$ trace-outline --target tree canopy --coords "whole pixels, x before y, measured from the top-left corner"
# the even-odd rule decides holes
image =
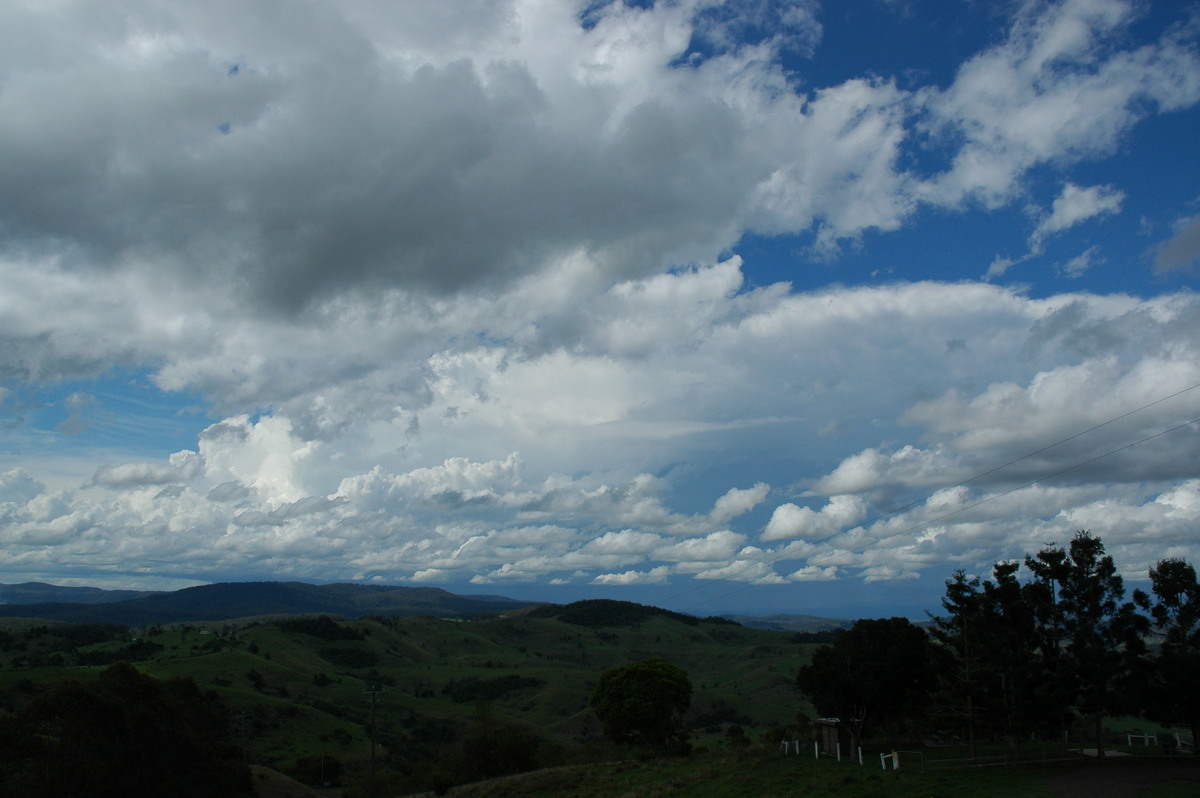
[[[933,659],[936,655],[926,632],[905,619],[896,617],[885,619],[863,619],[838,635],[834,643],[816,650],[810,663],[800,668],[796,683],[810,698],[819,714],[837,718],[853,737],[853,745],[858,745],[868,724],[880,725],[890,737],[894,732],[896,723],[931,691],[934,683]]]
[[[1097,740],[1101,736],[1103,715],[1138,710],[1138,699],[1145,703],[1146,639],[1150,619],[1138,609],[1149,609],[1149,599],[1139,590],[1127,601],[1124,581],[1100,539],[1081,529],[1065,548],[1051,544],[1022,560],[1030,578],[1023,585],[1016,577],[1021,561],[996,563],[991,581],[970,578],[961,570],[946,582],[945,617],[934,618],[934,634],[953,658],[940,695],[940,715],[946,723],[958,717],[970,739],[974,739],[977,726],[1005,733],[1015,751],[1022,732],[1040,732],[1063,741],[1077,714],[1090,718]],[[1179,565],[1172,564],[1163,568],[1160,604],[1154,612],[1162,627],[1172,627],[1177,596],[1188,580]]]
[[[1182,559],[1170,558],[1157,563],[1149,572],[1155,599],[1151,612],[1156,630],[1163,636],[1154,664],[1147,710],[1152,718],[1168,723],[1181,723],[1189,727],[1194,741],[1200,728],[1200,683],[1196,678],[1200,671],[1200,584],[1194,567]]]
[[[615,742],[629,744],[644,743],[661,755],[680,751],[686,747],[686,736],[680,717],[691,705],[692,685],[685,670],[664,659],[655,657],[622,665],[603,672],[590,699],[590,706],[602,723],[605,735]]]

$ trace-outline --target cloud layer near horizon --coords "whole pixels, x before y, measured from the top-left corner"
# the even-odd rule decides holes
[[[1085,292],[1037,299],[990,283],[921,281],[796,293],[787,284],[747,285],[737,245],[744,234],[807,236],[809,253],[832,258],[867,234],[899,230],[927,208],[950,212],[1023,204],[1030,170],[1105,158],[1141,119],[1196,104],[1200,88],[1195,26],[1171,26],[1137,47],[1123,39],[1137,9],[1117,0],[1024,4],[1002,40],[965,62],[950,83],[906,90],[885,75],[808,88],[779,63],[819,51],[822,32],[817,4],[731,4],[680,2],[644,9],[549,2],[482,2],[444,12],[422,4],[189,4],[145,1],[110,15],[87,3],[10,4],[0,11],[0,158],[10,190],[0,194],[0,372],[11,387],[96,378],[114,368],[146,372],[159,390],[202,394],[220,419],[170,458],[98,462],[72,484],[22,462],[0,476],[5,574],[104,573],[188,580],[257,575],[446,583],[673,584],[692,577],[772,584],[854,578],[889,580],[982,566],[1092,527],[1134,572],[1163,555],[1196,553],[1190,532],[1200,512],[1196,430],[1188,426],[1121,452],[1116,449],[1200,415],[1197,390],[963,485],[967,479],[1200,382],[1200,300],[1188,293],[1141,298]],[[1062,177],[1057,199],[1035,224],[1027,246],[1122,208],[1122,187]],[[1187,219],[1159,252],[1160,269],[1187,263]],[[90,396],[78,393],[70,406],[86,416]]]

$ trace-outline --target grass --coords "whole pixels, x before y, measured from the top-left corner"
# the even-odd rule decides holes
[[[970,795],[974,798],[1050,798],[1043,771],[994,769],[925,773],[914,770],[884,771],[875,767],[795,756],[787,757],[760,750],[741,754],[718,753],[668,761],[637,761],[547,770],[455,788],[450,794],[458,798],[608,798],[615,795],[624,798],[771,798],[775,796],[835,796],[839,798],[947,798]]]
[[[1155,785],[1139,791],[1137,798],[1195,798],[1199,789],[1196,783],[1177,783],[1173,784]]]
[[[442,690],[453,681],[471,678],[485,681],[512,674],[544,681],[541,687],[514,690],[491,701],[491,710],[497,721],[534,730],[573,759],[580,746],[593,747],[601,727],[586,702],[601,671],[635,659],[662,655],[686,668],[693,683],[697,744],[717,746],[725,725],[738,722],[751,737],[794,720],[798,711],[808,709],[793,685],[794,671],[807,659],[812,646],[793,642],[791,634],[720,624],[685,625],[661,616],[632,626],[596,628],[519,615],[464,621],[414,617],[344,622],[365,634],[362,640],[324,640],[268,622],[189,623],[139,633],[163,649],[135,666],[156,677],[189,676],[219,700],[236,723],[251,760],[286,771],[297,758],[314,753],[334,756],[351,767],[366,760],[370,748],[366,729],[369,707],[363,692],[369,683],[382,681],[386,689],[378,703],[379,738],[385,750],[405,761],[447,753],[455,738],[474,722],[477,709],[473,702],[455,702]],[[10,690],[25,678],[42,685],[70,676],[89,679],[102,667],[42,667],[0,670],[0,692]],[[29,651],[45,651],[56,642],[48,635],[23,643]],[[330,651],[358,652],[374,664],[355,668],[352,657],[332,657]],[[80,651],[115,651],[130,640],[85,645]],[[14,633],[23,629],[19,620],[5,619]]]
[[[868,755],[866,767],[776,753],[770,731],[793,722],[798,712],[812,712],[793,685],[796,669],[809,659],[813,645],[795,643],[792,634],[713,624],[685,625],[660,616],[631,627],[588,628],[553,619],[515,616],[463,621],[416,617],[345,622],[363,634],[362,640],[324,640],[268,622],[176,625],[147,635],[163,649],[136,667],[159,678],[186,674],[221,702],[250,761],[287,772],[300,757],[320,754],[338,759],[351,780],[361,778],[369,759],[368,704],[364,690],[375,681],[386,685],[377,707],[381,758],[392,771],[438,760],[453,750],[457,739],[475,720],[478,709],[473,702],[456,702],[443,689],[453,681],[471,677],[485,682],[507,674],[543,680],[542,686],[516,689],[490,701],[496,721],[533,730],[556,749],[545,764],[577,763],[589,758],[626,756],[599,743],[600,724],[587,707],[588,696],[603,669],[648,656],[663,656],[687,669],[694,687],[692,721],[694,746],[705,751],[686,760],[552,768],[455,792],[465,796],[707,796],[836,795],[840,798],[929,798],[939,795],[1043,797],[1044,771],[995,768],[921,773],[915,763],[896,773],[881,771],[877,753]],[[0,668],[0,691],[20,702],[33,693],[23,681],[45,684],[70,676],[89,678],[101,667]],[[731,751],[725,731],[734,722],[744,728],[748,741],[767,741],[767,747]],[[1121,719],[1105,724],[1115,729],[1135,729],[1145,721]],[[955,749],[927,749],[926,759],[952,758]],[[357,668],[354,656],[335,656],[331,652],[357,653],[373,664]],[[91,650],[113,650],[128,640],[85,646]],[[26,643],[31,649],[54,643],[47,634]],[[1145,798],[1175,798],[1184,793],[1147,793]],[[1036,759],[1038,746],[1029,744],[1023,755]],[[1137,745],[1132,753],[1151,753]]]

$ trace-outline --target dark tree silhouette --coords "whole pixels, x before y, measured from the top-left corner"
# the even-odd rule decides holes
[[[1074,717],[1072,709],[1074,698],[1073,682],[1075,677],[1073,663],[1066,655],[1065,647],[1068,634],[1067,611],[1061,600],[1061,584],[1066,579],[1069,566],[1065,549],[1051,545],[1032,556],[1026,555],[1024,562],[1032,574],[1032,580],[1023,587],[1023,595],[1033,617],[1033,646],[1037,656],[1031,663],[1037,678],[1038,686],[1039,724],[1053,729],[1058,740],[1066,747],[1066,734]]]
[[[1022,587],[1016,575],[1020,566],[1019,562],[1001,562],[994,566],[992,581],[985,581],[984,588],[989,615],[989,642],[993,668],[993,688],[999,687],[1000,713],[1003,729],[1014,757],[1019,757],[1021,736],[1036,713],[1038,703],[1036,675],[1033,670],[1034,616],[1022,594]]]
[[[815,650],[810,663],[800,668],[796,683],[810,699],[820,714],[838,719],[851,735],[853,747],[858,748],[868,724],[881,726],[890,739],[894,738],[896,724],[926,701],[934,685],[934,661],[937,653],[926,633],[905,618],[863,619],[839,635],[833,644]]]
[[[1148,620],[1137,612],[1135,602],[1125,602],[1125,587],[1111,556],[1106,555],[1103,542],[1086,531],[1079,531],[1066,549],[1047,547],[1034,558],[1026,557],[1026,564],[1034,573],[1035,579],[1026,592],[1035,611],[1040,658],[1057,691],[1046,694],[1062,711],[1063,723],[1069,718],[1069,706],[1073,700],[1081,712],[1092,719],[1099,757],[1103,757],[1102,723],[1104,714],[1123,708],[1118,703],[1129,691],[1127,681],[1145,647],[1143,637],[1148,628]]]
[[[941,603],[948,616],[933,618],[932,636],[946,647],[952,657],[942,678],[942,688],[937,696],[940,709],[954,720],[960,720],[966,729],[969,755],[976,757],[976,733],[978,725],[986,716],[993,665],[989,643],[989,613],[980,578],[968,578],[964,570],[958,569],[946,583],[946,593]]]
[[[1151,717],[1166,723],[1178,723],[1188,726],[1195,742],[1200,725],[1200,683],[1196,680],[1200,671],[1200,586],[1194,566],[1181,559],[1173,558],[1160,561],[1149,572],[1155,601],[1151,611],[1156,629],[1164,636],[1154,663],[1151,694],[1148,711]]]
[[[615,742],[629,744],[646,743],[660,756],[670,753],[683,753],[686,749],[686,732],[681,722],[681,716],[690,707],[692,687],[686,671],[662,658],[650,658],[617,667],[604,672],[590,698],[590,706],[602,723],[605,735]]]

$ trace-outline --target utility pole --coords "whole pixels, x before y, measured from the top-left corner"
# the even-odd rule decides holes
[[[372,795],[376,792],[376,750],[377,740],[376,707],[378,696],[384,692],[384,688],[378,684],[372,684],[363,690],[371,704],[370,727],[371,749],[371,761],[370,778]]]
[[[249,716],[246,712],[241,712],[235,716],[242,744],[243,763],[248,766],[248,756],[247,723]]]

